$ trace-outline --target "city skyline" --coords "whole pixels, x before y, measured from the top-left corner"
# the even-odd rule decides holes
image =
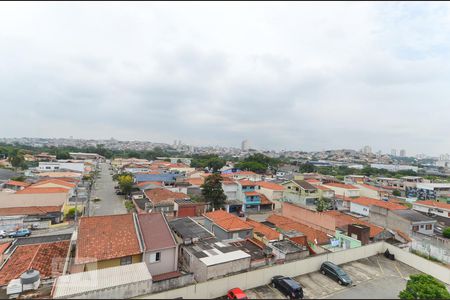
[[[250,138],[254,147],[259,149],[319,151],[325,149],[358,149],[369,144],[373,150],[388,153],[393,148],[406,149],[408,154],[426,153],[432,155],[449,152],[448,127],[450,63],[448,59],[449,3],[335,3],[251,4],[245,3],[223,4],[139,4],[19,3],[4,3],[0,12],[0,55],[2,106],[2,136],[73,136],[85,138],[107,138],[111,136],[126,140],[152,140],[170,143],[175,139],[181,139],[188,144],[233,145],[237,147],[243,139]]]

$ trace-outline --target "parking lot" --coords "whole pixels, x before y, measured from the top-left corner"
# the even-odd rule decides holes
[[[342,269],[353,279],[353,285],[348,287],[339,285],[338,283],[326,276],[318,272],[311,273],[299,276],[294,278],[303,286],[305,299],[356,299],[360,298],[371,299],[380,299],[397,298],[399,292],[405,288],[408,277],[412,274],[420,273],[420,272],[398,261],[392,261],[387,259],[383,256],[379,255],[341,265]],[[244,291],[250,299],[285,299],[286,297],[277,290],[269,285],[266,285]]]

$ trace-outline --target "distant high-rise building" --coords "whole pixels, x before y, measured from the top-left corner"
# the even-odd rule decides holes
[[[363,153],[366,154],[370,154],[372,153],[372,149],[371,147],[367,145],[368,146],[364,146],[362,150]]]
[[[391,151],[391,155],[393,156],[397,156],[397,150],[396,149],[392,149]]]
[[[448,154],[441,154],[439,158],[440,161],[449,161],[450,159],[450,155]]]
[[[400,151],[400,157],[406,157],[406,150],[402,149]]]
[[[242,151],[246,151],[250,149],[250,144],[249,140],[245,140],[243,141],[242,141],[241,145],[241,149]]]

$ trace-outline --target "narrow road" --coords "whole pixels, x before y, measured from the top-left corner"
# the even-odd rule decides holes
[[[124,200],[123,196],[116,195],[114,187],[117,183],[113,181],[112,176],[109,169],[109,165],[105,163],[100,163],[100,173],[92,190],[90,206],[90,216],[110,215],[117,214],[121,214],[128,213],[124,205]],[[97,197],[102,201],[97,202],[91,201]]]

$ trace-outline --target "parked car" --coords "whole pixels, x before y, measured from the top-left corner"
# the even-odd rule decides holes
[[[7,231],[1,230],[0,231],[0,238],[2,239],[7,237],[9,235],[5,232]]]
[[[341,285],[351,285],[352,281],[348,274],[344,271],[338,266],[331,262],[327,261],[322,264],[320,270],[321,273],[335,280]]]
[[[276,288],[285,295],[289,297],[291,299],[302,299],[304,295],[302,286],[296,281],[290,277],[283,276],[277,275],[279,276],[274,276],[271,281],[272,286]]]
[[[125,195],[125,193],[124,193],[120,190],[116,190],[116,195]]]
[[[239,217],[245,217],[245,213],[243,211],[239,211],[238,214]]]
[[[22,229],[14,232],[9,233],[8,236],[11,238],[23,237],[27,237],[31,235],[31,231],[27,229]]]
[[[230,290],[229,290],[227,294],[227,299],[248,299],[247,295],[239,288],[235,288]]]

